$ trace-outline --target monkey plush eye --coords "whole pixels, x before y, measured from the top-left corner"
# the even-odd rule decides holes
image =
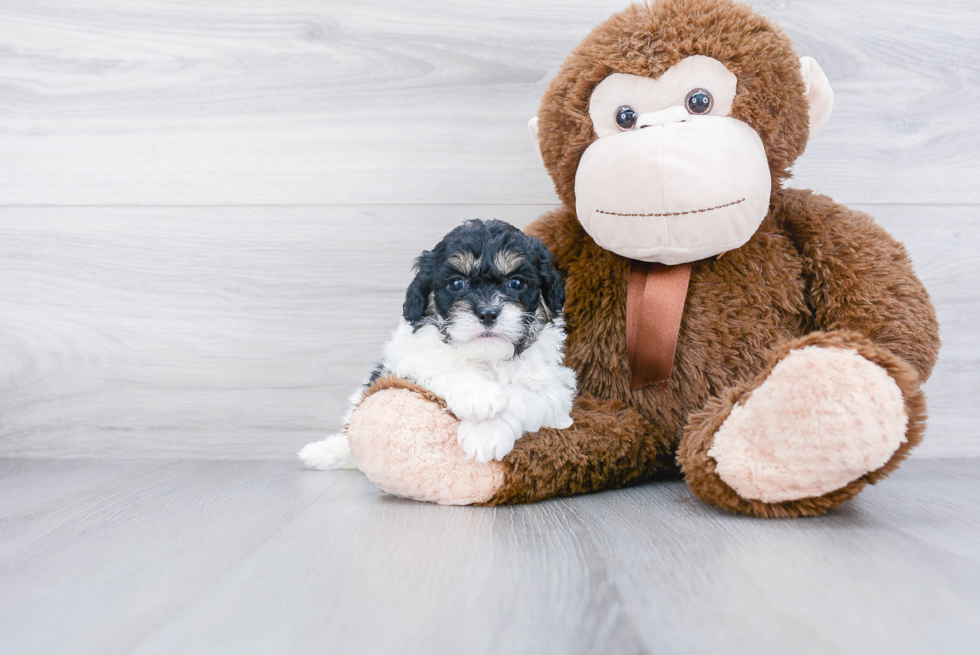
[[[700,88],[691,91],[688,95],[686,101],[686,107],[689,113],[698,115],[708,113],[711,109],[713,105],[713,99],[711,93],[704,89]]]
[[[621,130],[625,131],[633,129],[636,124],[638,115],[632,107],[628,106],[622,106],[617,109],[616,118],[617,124]]]
[[[525,281],[519,278],[513,278],[507,282],[507,287],[516,291],[522,291],[526,285]]]
[[[449,282],[448,286],[449,290],[455,292],[459,292],[463,291],[466,287],[466,281],[461,278],[455,278]]]

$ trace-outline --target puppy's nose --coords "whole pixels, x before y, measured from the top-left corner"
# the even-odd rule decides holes
[[[477,315],[482,323],[486,326],[489,327],[493,325],[499,315],[499,309],[491,306],[482,306],[477,311]]]

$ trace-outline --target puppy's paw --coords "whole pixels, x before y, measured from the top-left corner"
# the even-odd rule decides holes
[[[501,460],[512,450],[516,441],[521,435],[519,428],[502,417],[485,421],[473,421],[465,420],[461,421],[457,434],[457,440],[469,459],[473,459],[478,463],[484,463],[494,460]]]
[[[449,408],[459,419],[466,421],[485,421],[496,418],[507,409],[508,403],[503,387],[495,383],[484,381],[469,383],[447,396],[446,401]]]
[[[321,470],[348,469],[358,469],[357,465],[354,460],[349,447],[347,436],[343,434],[336,434],[329,437],[324,440],[308,444],[301,449],[298,454],[301,460],[310,468]]]
[[[555,415],[548,425],[542,426],[559,429],[565,429],[571,427],[574,422],[569,413]]]

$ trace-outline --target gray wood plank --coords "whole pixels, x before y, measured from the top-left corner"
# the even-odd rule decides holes
[[[110,456],[123,457],[292,458],[300,446],[337,428],[348,396],[372,367],[388,334],[397,321],[413,258],[463,218],[498,217],[522,226],[547,209],[539,206],[353,206],[286,208],[0,208],[0,450],[0,455],[11,457]],[[930,427],[920,456],[980,455],[975,429],[980,414],[974,401],[980,391],[980,350],[974,336],[980,304],[980,274],[973,262],[980,243],[980,207],[863,206],[905,242],[939,310],[944,345],[940,363],[926,390],[930,399]]]
[[[37,515],[49,507],[57,506],[82,494],[89,493],[92,487],[114,483],[121,479],[131,481],[169,466],[166,460],[136,462],[124,460],[107,461],[93,460],[10,460],[0,459],[0,520],[6,529],[0,529],[0,540],[11,534],[8,528],[25,515]]]
[[[693,499],[683,485],[672,486],[666,500],[651,507],[647,486],[607,497],[593,496],[582,498],[582,519],[600,544],[604,558],[617,562],[614,579],[628,613],[653,652],[704,653],[876,653],[975,652],[980,640],[977,546],[980,536],[976,520],[978,460],[928,462],[912,461],[891,478],[863,493],[855,502],[816,520],[765,521],[735,517]],[[973,479],[950,479],[949,470],[968,471]],[[919,524],[918,520],[931,512],[942,515]]]
[[[34,482],[67,491],[63,482],[65,466],[79,467],[91,481],[90,489],[39,502],[32,508],[9,514],[7,495],[0,500],[0,572],[0,640],[6,653],[123,653],[229,571],[332,485],[340,478],[297,476],[293,466],[255,462],[208,462],[128,463],[130,475],[118,476],[119,463],[47,462],[42,467],[25,461],[15,466],[30,466]]]
[[[110,0],[82,5],[68,0],[5,0],[0,13],[0,204],[94,204],[553,203],[556,196],[530,145],[525,126],[546,85],[570,49],[599,22],[626,4],[623,0],[424,2],[401,3],[388,0],[191,3],[163,1],[148,4]],[[755,5],[789,31],[801,53],[818,58],[836,89],[836,115],[796,167],[799,184],[833,194],[843,202],[978,203],[980,118],[974,110],[980,93],[980,16],[972,0],[944,0],[926,5],[915,0],[828,0],[807,3],[761,0]]]
[[[976,548],[980,540],[980,512],[976,511],[978,483],[976,460],[918,460],[911,464],[912,475],[896,475],[881,487],[884,493],[867,495],[864,501],[867,512],[862,522],[873,529],[883,525],[899,529],[921,541],[943,549],[950,556],[968,559],[980,565],[980,551]],[[941,480],[940,484],[932,485],[920,483],[925,478]],[[961,508],[971,506],[973,511],[962,512]]]
[[[980,459],[913,461],[847,506],[818,519],[767,521],[730,516],[693,500],[683,483],[667,483],[518,507],[453,508],[414,503],[383,495],[355,471],[315,473],[284,462],[171,462],[137,477],[141,462],[128,463],[134,476],[119,478],[119,463],[17,461],[4,464],[5,472],[20,469],[35,487],[60,485],[68,466],[79,466],[91,480],[90,490],[0,525],[0,643],[16,653],[364,653],[733,653],[974,653],[980,640],[980,528],[975,516],[980,494]]]

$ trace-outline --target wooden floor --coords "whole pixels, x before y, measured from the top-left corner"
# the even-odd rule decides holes
[[[456,508],[414,503],[381,494],[357,472],[314,473],[287,462],[0,460],[0,649],[5,653],[263,653],[518,653],[541,654],[610,653],[980,653],[980,459],[913,460],[893,476],[826,518],[765,522],[723,514],[691,498],[683,483],[667,483],[518,507]]]

